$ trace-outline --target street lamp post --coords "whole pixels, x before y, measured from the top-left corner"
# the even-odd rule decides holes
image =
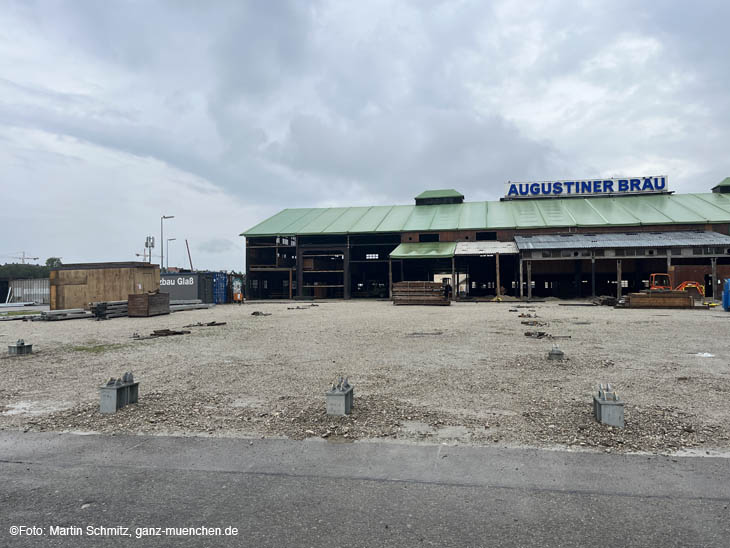
[[[166,271],[169,270],[169,242],[172,241],[176,240],[176,238],[169,238],[166,240],[167,244],[167,263],[165,269]]]
[[[163,216],[165,215],[161,216],[161,235],[160,242],[161,258],[160,269],[162,272],[164,265],[164,244],[163,221],[166,219],[171,219],[175,217],[173,216]]]

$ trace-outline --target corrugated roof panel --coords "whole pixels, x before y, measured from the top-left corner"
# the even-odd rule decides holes
[[[702,217],[707,221],[712,222],[727,222],[730,211],[719,206],[713,203],[703,199],[706,194],[682,194],[682,205],[683,205]],[[730,206],[730,202],[727,204]]]
[[[517,228],[525,228],[542,227],[546,226],[544,221],[536,204],[537,200],[523,201],[515,200],[510,202],[513,214]]]
[[[575,226],[576,222],[570,214],[568,209],[564,203],[557,202],[553,200],[543,200],[539,201],[534,201],[546,225],[551,226]]]
[[[651,232],[621,233],[584,234],[548,234],[528,236],[515,235],[515,242],[520,250],[531,249],[535,250],[548,249],[585,249],[641,247],[656,247],[660,248],[673,247],[714,246],[730,246],[730,236],[712,232],[688,231],[655,233]]]
[[[456,246],[455,255],[492,255],[496,253],[505,254],[518,254],[518,248],[514,242],[486,241],[472,241],[470,242],[458,242]]]
[[[368,211],[349,228],[348,232],[353,233],[360,233],[377,232],[380,224],[393,208],[393,206],[375,206],[368,208]]]
[[[458,223],[458,229],[463,230],[484,228],[487,224],[487,202],[471,202],[462,204],[460,217]]]
[[[350,232],[350,229],[369,211],[370,207],[353,207],[349,208],[346,208],[343,214],[325,228],[323,232],[331,234],[344,234]]]
[[[403,231],[427,231],[431,229],[431,225],[437,211],[440,206],[435,205],[431,206],[414,206],[411,213],[403,227]]]
[[[381,222],[377,230],[379,232],[399,232],[403,230],[403,228],[412,212],[416,206],[393,206],[386,216]],[[432,206],[421,206],[419,209],[434,207]]]
[[[402,243],[390,253],[390,258],[407,259],[432,258],[446,258],[453,257],[456,246],[456,243],[450,242],[423,242],[421,243]]]
[[[503,228],[511,228],[515,226],[515,219],[512,212],[512,207],[510,206],[510,202],[487,202],[485,204],[487,208],[487,223],[484,228],[488,229]]]
[[[705,222],[708,217],[702,216],[685,205],[683,200],[677,199],[671,199],[669,195],[644,196],[644,202],[656,209],[662,214],[674,222],[681,223],[692,223]]]
[[[300,229],[299,233],[304,234],[316,234],[328,232],[327,228],[333,223],[337,221],[349,208],[339,207],[341,208],[329,208],[325,209],[322,215],[312,219],[311,221]]]
[[[290,234],[300,234],[305,227],[314,220],[327,212],[329,208],[318,208],[314,209],[311,209],[304,215],[294,221],[285,227],[285,233]]]
[[[598,212],[600,216],[607,220],[603,224],[626,225],[636,225],[641,224],[640,220],[636,217],[624,207],[617,202],[633,199],[629,197],[619,199],[611,198],[589,198],[585,201]]]
[[[671,223],[672,219],[655,208],[646,200],[625,199],[621,199],[620,205],[625,208],[628,212],[639,220],[640,224],[660,224]],[[614,198],[613,200],[618,200]]]
[[[718,193],[711,193],[709,194],[691,194],[686,196],[692,196],[697,198],[703,202],[720,210],[726,212],[726,214],[730,215],[730,200],[725,195]],[[721,220],[727,220],[727,216],[725,218]]]
[[[573,199],[561,201],[561,206],[566,208],[566,209],[574,220],[577,226],[582,226],[586,227],[595,226],[599,226],[608,224],[605,218],[603,218],[597,210],[591,206],[586,199]]]
[[[458,227],[461,211],[462,209],[460,204],[446,204],[437,206],[435,214],[431,223],[431,230],[449,230]]]
[[[314,209],[311,208],[300,208],[296,209],[286,209],[265,220],[247,231],[240,235],[253,236],[261,236],[283,234],[294,234],[291,232],[286,232],[287,227]]]

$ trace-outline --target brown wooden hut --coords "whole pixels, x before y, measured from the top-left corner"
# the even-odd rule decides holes
[[[127,300],[129,294],[139,294],[160,289],[160,270],[159,265],[142,262],[111,262],[109,263],[87,263],[63,265],[50,271],[50,310],[82,308],[88,309],[91,302]]]

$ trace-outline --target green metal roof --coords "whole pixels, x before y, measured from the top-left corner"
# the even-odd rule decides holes
[[[341,234],[401,232],[408,231],[417,232],[458,230],[485,230],[572,227],[628,226],[721,223],[730,222],[730,194],[711,193],[611,197],[547,199],[533,199],[485,202],[468,202],[456,204],[357,207],[285,209],[241,234],[248,237],[286,235]]]
[[[728,186],[730,186],[730,177],[726,177],[724,180],[719,183],[714,187],[713,188]]]
[[[418,199],[441,198],[464,198],[463,194],[462,194],[454,189],[439,189],[435,190],[428,190],[423,192],[414,198]]]
[[[456,247],[456,243],[452,242],[423,242],[419,243],[402,243],[390,253],[390,258],[397,259],[412,259],[435,258],[448,258],[453,257]]]

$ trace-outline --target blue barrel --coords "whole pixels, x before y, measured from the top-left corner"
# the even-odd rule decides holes
[[[722,305],[725,311],[730,312],[730,279],[726,279],[724,284],[724,288],[722,298]]]

